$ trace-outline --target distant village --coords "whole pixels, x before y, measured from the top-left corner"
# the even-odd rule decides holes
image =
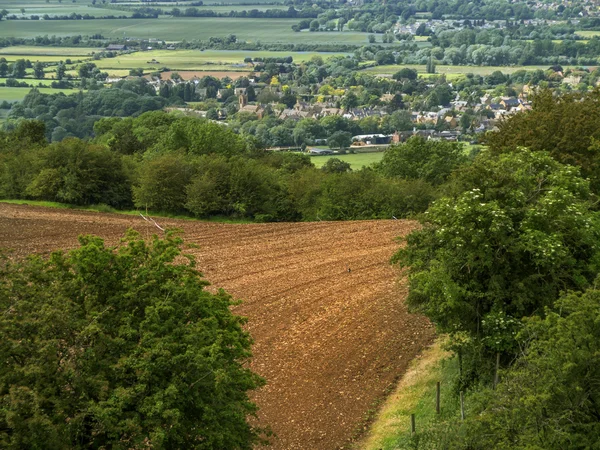
[[[500,119],[531,109],[531,103],[528,98],[532,88],[525,84],[519,96],[494,97],[488,93],[484,94],[476,104],[470,104],[466,101],[457,99],[453,100],[445,107],[440,106],[433,111],[409,111],[414,128],[410,131],[398,131],[392,134],[369,134],[353,136],[354,145],[380,145],[404,141],[414,134],[430,139],[441,139],[455,142],[461,138],[460,119],[468,109],[482,117],[487,117],[478,121],[471,134],[481,133],[494,129]],[[218,89],[215,99],[220,100],[232,93],[238,98],[237,113],[254,114],[259,120],[269,113],[282,120],[321,119],[327,116],[340,116],[346,119],[358,121],[367,117],[383,117],[389,113],[386,106],[353,108],[346,110],[340,107],[340,96],[326,96],[322,102],[311,102],[305,100],[299,94],[297,103],[291,108],[281,108],[281,104],[276,102],[265,104],[254,102],[248,102],[247,87],[229,89]],[[149,77],[149,83],[159,92],[161,88],[166,85],[173,87],[183,83],[191,83],[196,86],[195,94],[201,101],[207,99],[207,88],[199,88],[200,78],[196,77],[186,80],[180,78],[164,80],[156,77]],[[276,95],[281,95],[280,86],[266,86],[251,75],[247,78],[256,95],[266,88]],[[207,112],[189,107],[175,107],[171,109],[205,117]],[[217,109],[216,121],[224,121],[227,117],[226,108]],[[393,94],[383,94],[380,99],[383,105],[392,99]],[[576,84],[578,81],[576,77],[565,81]],[[121,78],[107,79],[109,83],[122,80]],[[442,131],[437,131],[441,122],[444,124]],[[322,139],[323,145],[327,141]]]

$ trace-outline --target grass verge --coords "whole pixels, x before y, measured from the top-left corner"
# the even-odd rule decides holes
[[[118,210],[104,204],[85,206],[81,206],[49,201],[19,200],[0,199],[0,203],[4,203],[22,205],[39,206],[52,208],[80,210],[86,211],[106,213],[111,213],[129,215],[137,215],[141,214],[153,217],[159,217],[195,221],[240,224],[249,223],[255,223],[254,221],[246,219],[237,219],[226,217],[217,216],[203,219],[199,219],[192,216],[186,215],[152,211],[130,210]]]
[[[402,378],[395,391],[384,404],[365,439],[357,448],[364,450],[385,450],[413,448],[415,438],[418,438],[419,432],[427,429],[432,422],[455,416],[459,410],[459,401],[452,387],[452,383],[458,372],[458,362],[456,357],[451,357],[449,352],[442,349],[445,338],[439,337],[432,346],[428,348],[419,356],[413,360],[407,372]],[[439,417],[436,413],[436,384],[439,380],[441,384],[441,412]],[[410,414],[416,414],[416,436],[412,438],[410,427]]]

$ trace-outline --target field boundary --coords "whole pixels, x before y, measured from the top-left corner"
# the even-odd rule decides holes
[[[440,380],[443,371],[442,364],[444,360],[450,357],[451,353],[443,349],[443,345],[446,340],[446,336],[438,336],[435,341],[420,354],[412,360],[408,369],[401,378],[395,390],[384,403],[363,440],[354,448],[362,450],[381,450],[397,448],[395,444],[401,436],[410,435],[410,414],[415,411],[430,391],[435,388],[435,383]]]

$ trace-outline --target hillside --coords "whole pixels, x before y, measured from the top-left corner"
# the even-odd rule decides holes
[[[406,286],[397,282],[398,272],[389,265],[389,259],[398,245],[393,238],[409,233],[417,224],[407,221],[366,221],[235,225],[162,219],[158,221],[162,227],[177,227],[184,230],[186,242],[200,246],[189,251],[196,256],[200,268],[211,283],[244,300],[235,312],[249,317],[248,328],[255,341],[252,368],[268,380],[267,386],[253,395],[260,408],[261,423],[270,425],[277,436],[272,449],[331,449],[343,447],[361,427],[366,413],[405,370],[410,360],[432,339],[433,331],[428,321],[422,317],[408,314],[403,302]],[[131,226],[146,236],[159,231],[139,217],[0,204],[0,247],[13,249],[13,255],[20,256],[33,252],[45,253],[58,248],[71,248],[77,245],[76,235],[94,233],[113,243]]]

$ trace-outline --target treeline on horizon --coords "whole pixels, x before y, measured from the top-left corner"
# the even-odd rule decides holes
[[[407,143],[390,148],[377,166],[352,172],[348,163],[333,158],[321,169],[316,169],[306,154],[263,151],[253,139],[244,139],[226,127],[207,120],[156,111],[145,113],[136,118],[103,118],[94,123],[95,137],[91,142],[72,137],[49,145],[43,122],[23,120],[13,131],[2,133],[0,153],[0,198],[54,201],[76,205],[104,205],[118,209],[139,208],[161,213],[186,214],[201,218],[217,216],[260,221],[337,220],[391,218],[403,218],[425,210],[453,169],[468,160],[460,144],[412,139]]]

